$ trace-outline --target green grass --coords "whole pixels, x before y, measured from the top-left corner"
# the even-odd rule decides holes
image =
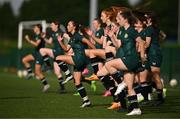
[[[161,106],[157,108],[151,107],[152,106],[141,107],[143,114],[142,116],[138,116],[128,117],[124,115],[127,113],[118,113],[114,111],[107,110],[107,108],[110,104],[112,100],[111,97],[105,98],[101,96],[102,92],[103,92],[103,88],[100,82],[97,82],[97,92],[93,92],[89,85],[84,84],[87,90],[89,97],[93,104],[92,107],[83,109],[79,108],[81,104],[81,98],[78,96],[72,96],[75,91],[74,86],[72,82],[68,83],[66,86],[68,93],[62,94],[57,93],[58,85],[56,77],[48,74],[48,80],[51,86],[50,90],[46,93],[41,93],[42,87],[41,82],[35,79],[29,80],[19,79],[15,74],[5,73],[0,73],[0,118],[109,118],[107,119],[114,118],[154,118],[180,118],[180,86],[173,88],[168,87],[167,97],[165,103]]]

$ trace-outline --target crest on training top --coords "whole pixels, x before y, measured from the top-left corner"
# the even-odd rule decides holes
[[[128,38],[128,34],[126,33],[124,36],[124,38]]]

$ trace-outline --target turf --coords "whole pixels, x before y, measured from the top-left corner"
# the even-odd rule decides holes
[[[141,107],[144,115],[138,116],[127,117],[125,114],[127,113],[119,113],[115,111],[107,110],[107,108],[110,104],[112,100],[111,97],[102,97],[101,95],[104,89],[99,81],[97,84],[97,91],[94,93],[88,84],[84,84],[87,90],[89,97],[93,104],[92,107],[82,109],[78,107],[81,105],[81,98],[78,96],[73,96],[74,91],[75,93],[75,88],[72,82],[68,83],[66,86],[68,92],[65,94],[60,94],[57,92],[58,86],[57,80],[56,80],[55,76],[47,74],[51,87],[47,93],[42,93],[42,86],[39,80],[34,79],[30,80],[26,80],[18,78],[16,74],[4,73],[0,73],[0,118],[109,118],[107,119],[114,118],[143,118],[141,119],[152,118],[156,119],[163,118],[180,118],[180,86],[175,87],[171,88],[167,86],[167,95],[165,103],[161,106],[157,108],[150,106],[145,106]]]

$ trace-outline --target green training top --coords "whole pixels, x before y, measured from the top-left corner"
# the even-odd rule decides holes
[[[148,26],[146,29],[146,37],[151,37],[151,41],[150,45],[148,49],[148,54],[153,55],[157,55],[157,53],[160,53],[160,47],[158,39],[159,37],[159,32],[161,31],[157,30],[157,32],[152,26]]]
[[[42,39],[40,34],[35,34],[34,38],[36,41],[40,40],[41,41],[39,45],[35,48],[36,49],[34,50],[39,52],[40,48],[44,48],[45,46],[45,41]]]
[[[130,27],[126,30],[123,28],[119,28],[121,29],[118,35],[118,39],[120,39],[122,44],[122,46],[120,48],[122,47],[124,54],[124,56],[127,56],[136,55],[137,53],[135,45],[135,40],[138,36],[138,34],[136,30],[132,27]]]
[[[105,29],[101,28],[95,32],[95,36],[100,39],[104,34],[104,30]],[[95,45],[96,48],[98,49],[102,49],[102,44],[100,44],[96,42]]]
[[[59,43],[58,39],[57,38],[60,34],[60,36],[64,33],[60,30],[57,31],[52,33],[52,36],[51,36],[53,40],[54,49],[57,50],[62,50],[63,52],[63,50],[60,44]]]
[[[73,34],[69,42],[69,43],[71,46],[75,54],[75,55],[82,54],[82,53],[85,54],[85,44],[81,41],[83,40],[83,36],[76,32],[76,33]]]

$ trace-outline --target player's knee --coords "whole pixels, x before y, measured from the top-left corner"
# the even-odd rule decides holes
[[[44,48],[42,48],[39,50],[41,55],[45,55],[45,52]]]
[[[152,69],[151,72],[155,75],[159,75],[160,74],[160,70]]]
[[[22,61],[24,65],[27,61],[26,58],[23,58]]]
[[[105,65],[106,68],[111,68],[111,64],[108,62],[106,62]]]

